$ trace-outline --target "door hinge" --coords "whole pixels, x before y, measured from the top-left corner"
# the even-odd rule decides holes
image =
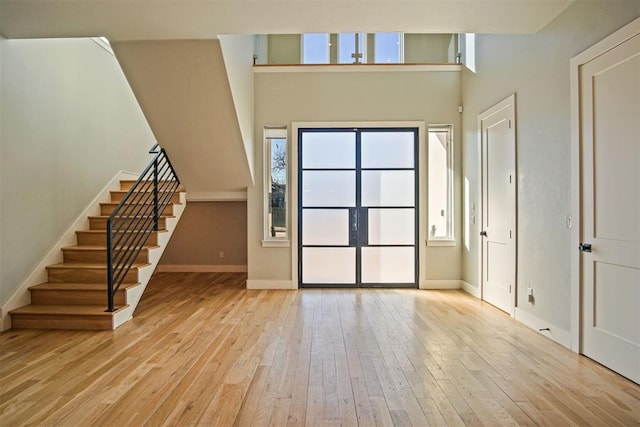
[[[512,181],[512,176],[510,173],[509,178],[509,182],[511,185]]]
[[[510,230],[509,233],[509,238],[512,239],[512,230]]]
[[[508,120],[508,126],[510,130],[512,126],[511,121],[512,120]]]
[[[509,293],[512,293],[512,287],[513,286],[509,285]]]

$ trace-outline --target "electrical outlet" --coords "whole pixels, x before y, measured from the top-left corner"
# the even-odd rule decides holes
[[[533,303],[534,301],[533,287],[531,286],[530,286],[527,288],[528,302]]]
[[[219,256],[221,259],[224,258],[225,254],[224,251],[220,251],[219,254]]]

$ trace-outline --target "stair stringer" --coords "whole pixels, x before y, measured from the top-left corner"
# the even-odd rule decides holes
[[[167,218],[166,227],[167,231],[158,234],[158,248],[151,249],[149,252],[149,265],[139,269],[138,276],[138,281],[140,284],[127,290],[126,297],[127,308],[116,313],[113,318],[113,330],[132,319],[136,308],[160,260],[163,253],[166,248],[186,206],[186,192],[180,192],[180,204],[174,204],[173,209],[173,214],[174,218]]]
[[[131,172],[119,171],[101,191],[87,206],[70,226],[60,237],[38,264],[16,289],[0,308],[0,331],[11,329],[11,320],[10,311],[31,304],[31,295],[29,288],[33,286],[47,281],[47,266],[62,262],[63,258],[62,248],[69,246],[74,245],[76,241],[76,230],[89,230],[89,221],[88,216],[100,215],[100,203],[111,201],[110,192],[119,189],[121,180],[133,179],[137,179],[140,175]]]

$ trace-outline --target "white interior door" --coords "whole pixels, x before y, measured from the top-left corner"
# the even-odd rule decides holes
[[[516,202],[515,169],[515,96],[511,96],[480,115],[479,126],[481,131],[482,171],[482,299],[513,315],[514,305],[516,252],[515,247]]]
[[[583,291],[582,308],[582,353],[640,384],[640,34],[632,38],[583,65],[580,70],[580,78],[582,157],[582,184],[581,275]]]

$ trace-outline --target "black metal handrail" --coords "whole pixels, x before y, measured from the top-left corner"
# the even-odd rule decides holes
[[[153,158],[127,193],[118,204],[107,220],[106,229],[108,304],[107,312],[112,312],[116,310],[114,299],[116,293],[123,282],[149,237],[154,231],[158,231],[158,221],[180,186],[180,182],[170,161],[164,149],[155,144],[149,152]]]

